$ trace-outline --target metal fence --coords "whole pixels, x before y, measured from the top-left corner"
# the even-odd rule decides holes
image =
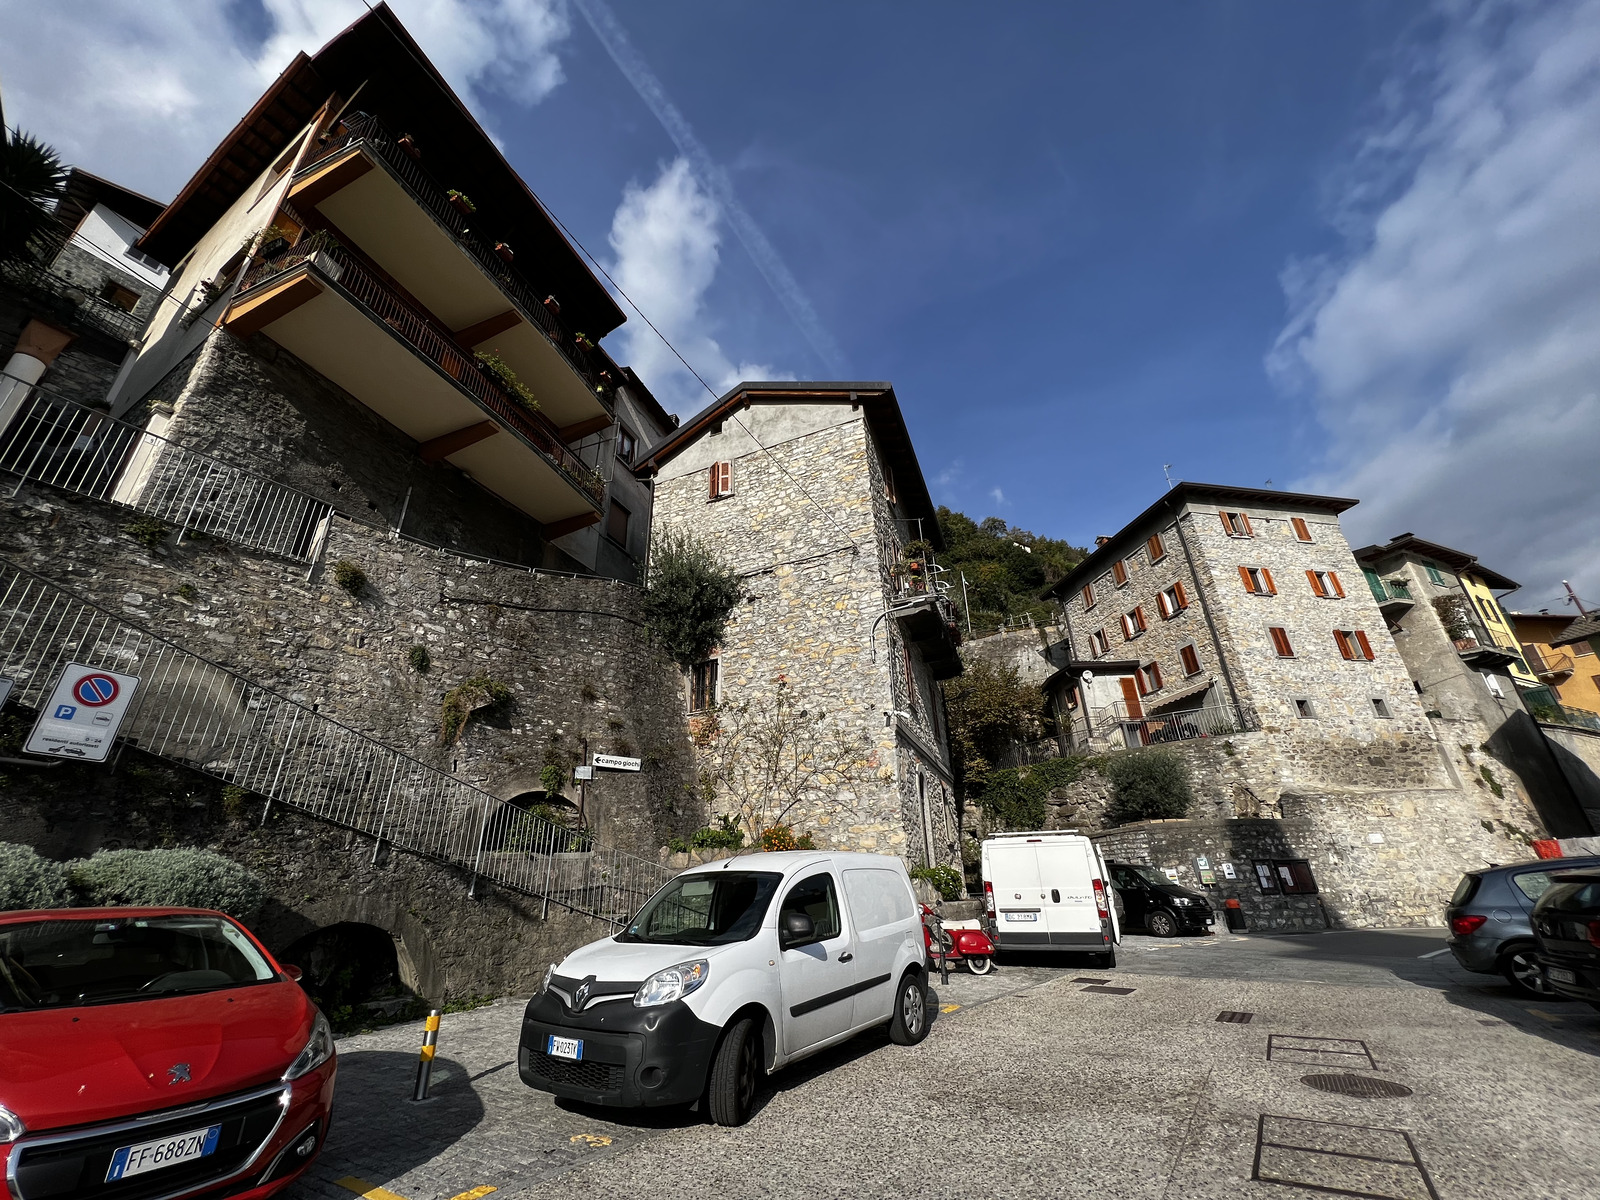
[[[77,662],[139,677],[134,702],[120,732],[122,741],[320,819],[373,836],[399,848],[468,870],[474,876],[601,920],[618,923],[675,873],[651,860],[594,845],[588,834],[541,818],[446,774],[134,625],[13,564],[0,562],[0,673],[15,681],[14,701],[37,708],[45,701],[68,663]]]
[[[0,283],[29,301],[39,311],[37,315],[65,324],[75,331],[98,335],[120,343],[131,344],[142,332],[148,316],[123,309],[87,290],[84,286],[54,272],[41,263],[13,262],[0,266]],[[59,251],[60,243],[53,243],[48,251],[52,260]]]
[[[1126,744],[1130,747],[1230,735],[1246,731],[1230,709],[1224,706],[1207,706],[1200,708],[1174,711],[1137,720],[1124,719],[1120,722]]]
[[[183,447],[137,427],[0,374],[0,457],[0,471],[134,509],[179,529],[285,557],[309,562],[332,510],[325,502]]]

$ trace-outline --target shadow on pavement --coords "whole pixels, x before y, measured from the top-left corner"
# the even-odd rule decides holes
[[[435,1064],[429,1100],[418,1103],[411,1102],[417,1063],[416,1052],[374,1051],[340,1052],[333,1115],[328,1138],[313,1173],[328,1180],[353,1175],[380,1186],[430,1161],[473,1130],[484,1118],[484,1106],[468,1082],[467,1069],[451,1059],[438,1059]]]

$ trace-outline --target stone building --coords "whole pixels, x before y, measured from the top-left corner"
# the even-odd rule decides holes
[[[597,344],[625,319],[601,283],[386,6],[378,6],[313,55],[298,55],[143,235],[138,249],[173,267],[165,294],[111,398],[112,413],[179,444],[231,462],[408,536],[518,563],[633,580],[648,546],[649,494],[630,477],[627,457],[671,428],[665,413]]]
[[[813,788],[787,813],[744,812],[748,824],[787,823],[825,847],[898,853],[917,863],[960,865],[946,719],[938,681],[960,674],[959,631],[936,560],[943,536],[894,391],[888,383],[742,383],[650,449],[640,468],[654,478],[657,521],[708,541],[744,581],[746,596],[714,658],[695,667],[684,681],[684,705],[704,726],[717,720],[723,740],[743,709],[759,714],[788,703],[798,714],[824,713],[823,725],[792,748],[807,753],[818,739],[850,744],[848,781]],[[708,762],[722,750],[709,732],[700,740]],[[724,780],[718,802],[733,809],[740,801]]]

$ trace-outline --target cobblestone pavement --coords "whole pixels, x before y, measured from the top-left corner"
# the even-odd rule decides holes
[[[1600,1096],[1600,1013],[1581,1005],[1516,1000],[1499,980],[1463,973],[1443,948],[1442,931],[1406,930],[1277,937],[1127,938],[1112,971],[1089,971],[1070,959],[1008,963],[986,978],[958,974],[935,988],[941,1009],[927,1042],[909,1050],[869,1034],[773,1078],[749,1126],[719,1130],[688,1111],[613,1112],[560,1103],[521,1084],[513,1062],[521,1000],[445,1017],[433,1099],[409,1103],[420,1024],[343,1039],[334,1125],[324,1155],[286,1200],[346,1200],[373,1187],[409,1200],[457,1200],[490,1187],[507,1199],[549,1191],[636,1197],[885,1196],[1288,1197],[1287,1181],[1408,1200],[1590,1195],[1600,1142],[1591,1117]],[[1369,1100],[1315,1090],[1300,1080],[1311,1074],[1356,1075],[1398,1085],[1409,1094]],[[1218,1021],[1222,1011],[1252,1013],[1248,1023]],[[1102,979],[1131,993],[1085,992]]]

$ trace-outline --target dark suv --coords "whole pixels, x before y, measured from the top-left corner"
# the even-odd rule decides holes
[[[1148,865],[1108,862],[1113,885],[1122,904],[1125,922],[1128,926],[1141,927],[1157,937],[1172,937],[1184,932],[1209,933],[1215,919],[1209,899],[1204,895],[1174,883],[1158,870]]]
[[[1444,915],[1450,929],[1449,946],[1458,962],[1468,971],[1501,975],[1523,996],[1554,998],[1535,957],[1536,943],[1530,920],[1533,907],[1551,883],[1553,875],[1574,870],[1600,868],[1600,857],[1532,861],[1471,872],[1462,877]]]
[[[1535,907],[1532,918],[1546,983],[1560,996],[1585,1000],[1600,1010],[1600,869],[1558,873]]]

